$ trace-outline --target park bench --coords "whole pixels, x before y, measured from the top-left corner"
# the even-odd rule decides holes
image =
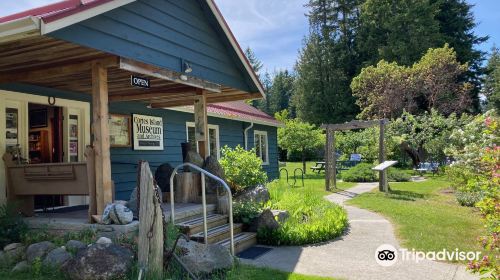
[[[437,174],[439,170],[439,163],[427,162],[423,162],[425,163],[420,163],[416,169],[413,169],[421,175],[421,176],[424,174],[428,172],[432,172],[433,175]]]

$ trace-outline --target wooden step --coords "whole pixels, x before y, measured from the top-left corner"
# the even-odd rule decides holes
[[[209,229],[207,233],[208,235],[208,243],[212,244],[223,240],[230,237],[230,227],[228,223],[226,223],[226,224],[212,228]],[[204,243],[205,240],[203,231],[201,232],[196,234],[192,236],[191,237],[192,240],[202,243]],[[234,223],[233,228],[234,235],[238,234],[238,233],[242,232],[242,224],[235,224]]]
[[[203,214],[203,208],[201,204],[185,203],[175,203],[175,222],[178,223],[190,220],[199,216]],[[163,204],[164,214],[166,221],[170,222],[171,217],[170,210],[170,204]],[[214,204],[207,204],[207,215],[215,212],[217,206]]]
[[[201,215],[186,221],[175,224],[182,232],[190,236],[204,231],[204,220],[203,215]],[[209,229],[226,224],[228,221],[228,215],[212,214],[207,214],[207,225]]]
[[[257,244],[257,234],[252,232],[241,232],[239,233],[234,235],[234,239],[235,255]],[[228,238],[217,243],[229,249],[230,249],[230,239]]]

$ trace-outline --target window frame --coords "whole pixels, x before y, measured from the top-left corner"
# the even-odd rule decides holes
[[[265,150],[266,160],[265,162],[264,160],[262,165],[269,165],[269,140],[267,131],[255,130],[254,131],[254,146],[255,150],[257,148],[255,139],[258,135],[260,137],[265,136]],[[258,157],[262,159],[262,144],[260,148],[261,153]]]
[[[217,159],[219,160],[221,155],[220,144],[220,138],[219,125],[217,125],[209,124],[208,127],[209,131],[211,129],[215,129],[216,133],[216,143],[217,155]],[[186,142],[189,142],[189,128],[195,128],[195,123],[193,122],[186,122]],[[210,143],[209,142],[208,149],[209,149],[208,153],[210,156],[211,152]],[[199,152],[199,147],[197,142],[196,145],[197,152]]]

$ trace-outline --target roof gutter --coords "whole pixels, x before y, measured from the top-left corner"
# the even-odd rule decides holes
[[[248,132],[252,127],[253,129],[254,124],[252,121],[249,127],[248,125],[248,127],[244,129],[245,150],[248,150]]]
[[[0,24],[0,43],[26,38],[34,36],[40,36],[40,19],[36,17],[29,16],[21,19],[14,20]]]

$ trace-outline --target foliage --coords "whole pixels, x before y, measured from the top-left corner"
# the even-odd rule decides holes
[[[402,242],[401,246],[425,252],[446,250],[455,251],[457,247],[461,251],[481,251],[481,246],[470,241],[484,232],[477,212],[472,209],[458,205],[455,201],[453,195],[446,191],[451,186],[444,176],[432,176],[425,181],[419,182],[391,183],[391,190],[388,195],[377,191],[362,194],[348,201],[349,204],[377,212],[388,218],[395,226],[397,236],[401,238]]]
[[[488,108],[493,109],[500,111],[500,52],[498,48],[493,48],[492,53],[488,61],[487,70],[488,73],[485,78],[484,84],[484,88],[483,92],[487,99],[487,104]]]
[[[3,248],[5,245],[16,242],[20,242],[22,236],[27,230],[27,226],[22,219],[21,215],[15,211],[15,205],[8,203],[8,204],[0,206],[0,248]]]
[[[373,164],[365,163],[361,163],[341,173],[342,180],[346,181],[347,182],[374,182],[378,180],[376,173],[372,170],[373,166]]]
[[[27,245],[36,243],[44,241],[49,241],[53,242],[56,246],[63,246],[70,240],[78,240],[83,242],[87,244],[94,242],[97,238],[96,231],[89,229],[72,232],[68,232],[62,235],[58,234],[51,233],[46,229],[38,229],[36,230],[31,230],[27,231],[23,234],[21,239],[23,244]]]
[[[238,201],[233,203],[233,217],[235,222],[247,224],[251,223],[252,220],[258,217],[262,213],[262,209],[260,204],[254,202],[248,201],[244,201],[240,202]]]
[[[480,192],[484,199],[474,204],[480,209],[487,232],[488,233],[480,238],[483,246],[487,253],[482,260],[470,263],[469,268],[473,271],[481,274],[490,273],[493,279],[500,276],[500,206],[500,161],[500,118],[496,116],[494,111],[490,111],[485,114],[477,117],[471,122],[463,127],[458,129],[452,134],[450,151],[454,156],[456,161],[449,170],[455,188],[460,192],[476,193]],[[461,174],[461,176],[452,176],[457,174]]]
[[[279,119],[285,120],[285,127],[278,128],[278,144],[280,148],[287,150],[290,152],[298,152],[302,154],[303,169],[306,173],[305,159],[306,152],[319,147],[325,143],[324,137],[321,130],[316,128],[314,125],[295,119],[286,119],[286,111],[276,116]]]
[[[434,109],[443,114],[448,115],[454,112],[461,113],[471,106],[469,93],[472,88],[471,84],[460,81],[460,77],[467,71],[468,65],[459,63],[456,56],[456,52],[446,44],[443,48],[429,49],[421,59],[411,67],[401,66],[394,62],[380,61],[377,65],[364,68],[358,76],[353,79],[351,86],[353,93],[357,98],[356,102],[362,110],[358,116],[365,119],[388,118],[395,118],[405,111],[419,114]]]
[[[272,115],[283,110],[288,109],[291,117],[295,116],[294,106],[291,106],[291,99],[294,91],[294,87],[295,75],[287,70],[281,70],[276,72],[273,79],[272,84],[269,90],[269,105],[270,109],[269,111]]]
[[[392,182],[406,182],[410,181],[411,177],[408,173],[402,170],[395,168],[389,168],[388,175],[388,180]]]
[[[258,231],[258,238],[260,243],[274,245],[300,245],[316,243],[330,240],[342,234],[347,225],[347,215],[343,208],[324,199],[322,193],[317,193],[307,186],[308,180],[305,188],[289,188],[285,182],[282,180],[273,182],[269,185],[271,200],[268,206],[274,209],[288,210],[290,216],[282,226],[277,230],[269,231]]]
[[[472,207],[482,200],[484,196],[482,192],[480,191],[456,191],[455,195],[457,200],[459,204],[463,206]]]
[[[247,151],[238,145],[237,147],[233,149],[227,146],[222,149],[222,156],[220,160],[220,164],[224,170],[227,182],[234,191],[240,191],[247,187],[255,186],[261,184],[265,184],[267,181],[267,175],[262,168],[262,160],[258,157],[257,157],[254,149]]]
[[[398,118],[391,122],[387,133],[387,137],[398,143],[401,149],[410,156],[415,167],[421,162],[428,160],[436,162],[440,162],[444,161],[447,155],[445,151],[449,144],[449,140],[454,129],[463,125],[469,122],[471,118],[464,114],[460,119],[453,114],[446,117],[434,110],[430,112],[419,115],[415,115],[405,112]]]

